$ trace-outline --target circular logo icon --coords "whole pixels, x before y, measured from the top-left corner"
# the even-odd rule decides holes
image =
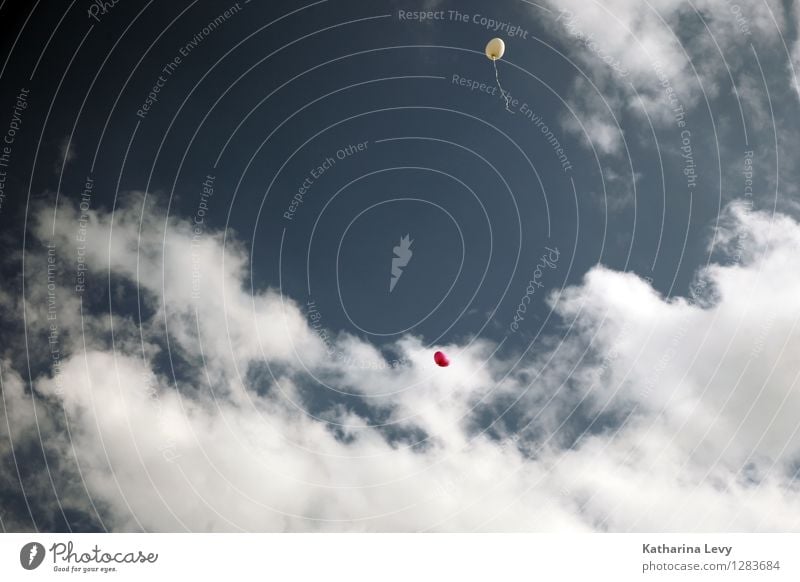
[[[27,570],[33,570],[40,566],[45,557],[45,549],[43,545],[37,542],[30,542],[23,546],[20,552],[20,562],[23,568]]]

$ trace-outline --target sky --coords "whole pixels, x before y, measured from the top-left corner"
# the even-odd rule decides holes
[[[799,269],[800,195],[798,191],[800,7],[789,1],[565,0],[437,0],[105,3],[77,1],[49,4],[0,0],[0,527],[2,531],[543,532],[797,531],[800,527]],[[494,36],[505,40],[505,54],[493,63],[483,49]],[[447,353],[449,367],[436,366],[435,351]]]

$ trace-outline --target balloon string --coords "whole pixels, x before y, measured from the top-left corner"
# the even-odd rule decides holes
[[[507,111],[513,114],[514,113],[509,107],[510,99],[508,95],[501,86],[499,78],[499,74],[496,63],[497,59],[492,59],[492,64],[493,62],[495,72],[497,85],[500,90],[503,97],[505,101]]]

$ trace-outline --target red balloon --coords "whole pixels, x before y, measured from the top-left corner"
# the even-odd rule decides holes
[[[450,362],[447,356],[441,351],[437,351],[434,355],[434,360],[437,365],[441,367],[445,367],[449,366]]]

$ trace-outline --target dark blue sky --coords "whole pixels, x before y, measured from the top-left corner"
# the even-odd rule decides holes
[[[70,68],[53,101],[39,156],[56,159],[57,147],[69,135],[77,158],[65,168],[59,191],[65,199],[77,199],[87,174],[95,176],[97,205],[112,206],[115,192],[146,189],[174,215],[194,216],[206,175],[216,176],[206,222],[209,227],[233,229],[251,248],[253,286],[282,286],[289,296],[305,302],[309,287],[329,326],[371,337],[357,328],[383,334],[409,329],[431,341],[480,333],[502,338],[545,246],[558,247],[563,261],[545,282],[548,291],[576,281],[596,262],[650,276],[663,293],[683,294],[696,267],[707,259],[701,252],[720,203],[717,153],[710,138],[711,119],[701,106],[689,114],[700,177],[692,201],[681,184],[678,129],[658,128],[663,177],[652,134],[641,116],[617,110],[630,160],[626,156],[596,155],[579,136],[563,131],[563,120],[573,117],[564,102],[575,98],[570,86],[581,73],[568,59],[543,10],[514,3],[502,8],[473,1],[458,4],[471,22],[445,20],[422,23],[399,19],[404,3],[324,2],[301,9],[298,3],[244,4],[208,36],[201,31],[226,5],[159,5],[139,14],[140,6],[119,4],[96,22],[75,11],[69,13],[41,62],[32,81],[23,80],[38,52],[17,50],[4,77],[32,87],[31,110],[23,139],[35,144],[52,95],[52,83]],[[493,69],[481,50],[492,34],[471,19],[478,14],[514,23],[529,33],[526,38],[507,38],[506,60],[498,65],[504,87],[551,127],[573,169],[565,172],[540,128],[520,111],[509,115],[499,97],[453,84],[453,75],[494,86]],[[312,170],[345,146],[366,142],[366,150],[338,161],[312,184],[291,222],[283,217],[292,197]],[[414,257],[396,293],[387,293],[392,248],[406,232],[414,238]],[[59,172],[37,170],[31,186],[32,197],[57,190]],[[722,98],[713,110],[718,130],[743,141],[728,124],[737,121]],[[540,294],[522,335],[535,332],[548,311]],[[161,75],[165,80],[156,101],[143,119],[135,114]],[[29,24],[43,36],[61,16],[54,12]],[[176,55],[182,61],[168,74],[161,71]],[[199,33],[203,38],[187,53],[184,47]],[[40,40],[29,32],[22,40],[35,45]],[[631,168],[639,177],[634,198]]]

